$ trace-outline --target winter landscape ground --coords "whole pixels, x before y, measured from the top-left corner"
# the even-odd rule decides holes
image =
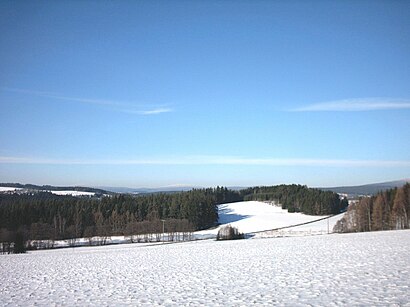
[[[272,202],[270,203],[255,201],[244,201],[234,203],[222,204],[218,206],[218,213],[220,226],[214,229],[199,231],[194,234],[198,239],[203,238],[215,238],[219,229],[229,224],[234,227],[238,228],[240,232],[257,237],[285,236],[296,235],[324,234],[328,232],[332,232],[334,226],[338,220],[342,218],[343,213],[329,218],[329,223],[325,220],[315,222],[317,220],[322,219],[327,216],[316,216],[299,213],[289,213],[288,210],[282,209],[280,205],[276,205]],[[296,225],[303,224],[309,222],[314,222],[304,225],[297,226],[275,231],[269,231],[269,230]]]
[[[333,228],[337,221],[341,219],[344,213],[339,214],[326,219],[327,216],[316,216],[299,213],[290,213],[279,205],[264,202],[254,201],[244,201],[218,205],[218,220],[219,226],[214,228],[194,232],[193,238],[198,240],[207,239],[215,239],[220,228],[230,225],[236,228],[248,237],[257,238],[262,238],[292,236],[298,236],[319,235],[333,232]],[[111,236],[106,238],[107,244],[113,244],[130,243],[130,236]],[[66,247],[70,246],[69,240],[58,240],[54,242],[54,247]],[[89,238],[77,238],[75,244],[78,246],[89,245]],[[168,242],[168,234],[164,234],[163,238]],[[100,238],[95,237],[93,241],[100,241]]]
[[[276,305],[297,306],[310,305],[333,306],[337,305],[410,306],[410,263],[407,258],[410,253],[410,230],[348,234],[334,234],[318,236],[222,241],[208,240],[167,245],[147,246],[136,244],[40,251],[16,255],[3,255],[0,262],[1,284],[0,301],[2,306],[29,305],[140,305],[218,305],[223,306],[252,305]]]

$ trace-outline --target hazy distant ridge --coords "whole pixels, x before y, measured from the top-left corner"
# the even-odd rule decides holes
[[[2,187],[8,187],[25,189],[43,191],[64,191],[68,190],[84,192],[92,192],[98,194],[111,194],[111,192],[102,189],[96,188],[77,186],[63,186],[41,185],[43,186],[31,184],[9,183],[0,183],[1,188]]]
[[[139,194],[158,193],[163,192],[167,193],[187,191],[197,188],[201,188],[203,187],[185,186],[173,186],[153,188],[140,188],[118,187],[111,187],[107,186],[97,187],[67,186],[37,185],[31,184],[9,183],[0,183],[0,186],[5,187],[11,187],[36,190],[45,191],[53,190],[55,191],[70,190],[86,192],[93,192],[99,194],[110,194],[114,193],[135,194]],[[410,181],[410,179],[404,179],[400,180],[386,182],[354,186],[329,187],[318,188],[325,191],[331,191],[337,193],[349,194],[354,196],[363,195],[373,195],[378,192],[387,190],[393,188],[400,187]],[[239,190],[244,189],[244,187],[228,187],[232,190]]]
[[[377,193],[383,191],[394,188],[403,186],[408,182],[410,182],[410,179],[404,179],[402,180],[393,181],[387,182],[370,184],[355,186],[330,187],[326,188],[321,188],[319,189],[340,193],[355,195],[372,195]]]

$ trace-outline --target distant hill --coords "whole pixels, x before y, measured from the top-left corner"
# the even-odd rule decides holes
[[[98,188],[115,193],[132,194],[144,194],[159,193],[163,192],[164,193],[172,193],[177,192],[188,191],[193,189],[196,187],[186,186],[172,186],[168,187],[150,188],[136,188],[120,187],[115,187],[103,186]]]
[[[35,185],[33,184],[9,183],[0,183],[0,187],[8,187],[24,189],[30,190],[45,191],[64,191],[69,190],[83,192],[89,192],[97,194],[111,194],[115,193],[126,194],[142,194],[165,193],[174,193],[186,191],[189,191],[193,189],[200,189],[204,187],[186,186],[170,186],[154,188],[140,188],[118,187],[104,186],[92,187],[70,186]],[[230,189],[238,191],[243,187],[228,187]]]
[[[97,194],[112,194],[112,192],[103,189],[86,187],[74,186],[60,186],[42,185],[42,186],[31,184],[9,183],[0,183],[0,187],[8,187],[40,191],[65,191],[69,190],[71,191],[88,192]]]
[[[108,191],[116,193],[133,194],[140,194],[163,193],[173,193],[178,192],[189,191],[193,189],[201,189],[204,187],[194,186],[170,186],[154,188],[137,188],[121,187],[99,186],[101,187],[96,187],[107,191]],[[246,187],[233,186],[229,186],[231,187],[226,187],[231,190],[238,191],[243,189]]]
[[[394,188],[403,186],[408,182],[410,182],[410,179],[404,179],[402,180],[394,181],[379,183],[370,184],[355,186],[330,187],[326,188],[320,188],[320,189],[334,192],[338,193],[347,194],[352,197],[363,195],[373,195],[379,192]]]
[[[41,185],[13,183],[0,183],[0,187],[9,187],[42,191],[64,191],[69,190],[83,192],[90,192],[98,195],[119,193],[128,194],[141,194],[164,193],[173,193],[192,190],[193,189],[202,187],[186,186],[172,186],[153,188],[139,188],[117,187],[108,187],[110,186],[95,187],[65,186]],[[351,197],[356,197],[362,195],[373,195],[380,191],[382,191],[397,187],[401,187],[408,182],[410,183],[410,179],[405,179],[394,181],[354,186],[328,187],[318,188],[325,191],[331,191],[336,193],[347,194]],[[244,189],[243,187],[231,187],[228,189],[238,191]]]

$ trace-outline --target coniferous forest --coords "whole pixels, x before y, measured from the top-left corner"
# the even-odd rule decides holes
[[[283,185],[264,187],[255,187],[246,189],[241,191],[242,195],[244,195],[244,200],[274,201],[282,205],[282,209],[286,209],[290,212],[299,212],[311,215],[318,215],[337,214],[346,209],[348,204],[346,199],[340,199],[338,194],[330,191],[324,191],[319,189],[309,188],[305,186],[292,184],[294,185]]]
[[[165,193],[157,193],[142,195],[121,194],[99,197],[80,197],[55,195],[48,192],[38,192],[18,194],[0,194],[0,242],[12,242],[32,240],[54,240],[98,237],[103,238],[116,235],[123,235],[127,236],[138,235],[153,236],[164,231],[170,234],[187,233],[216,226],[218,219],[217,204],[249,200],[271,201],[282,204],[282,207],[290,212],[300,212],[308,214],[318,215],[338,213],[346,208],[346,200],[340,200],[336,193],[317,190],[298,185],[282,185],[272,187],[259,187],[249,188],[238,191],[222,187],[203,189],[194,189],[187,192]]]
[[[345,215],[335,226],[334,231],[341,232],[359,232],[385,230],[409,229],[410,225],[410,184],[408,183],[400,188],[396,188],[381,192],[371,197],[363,197],[356,203],[350,204]]]

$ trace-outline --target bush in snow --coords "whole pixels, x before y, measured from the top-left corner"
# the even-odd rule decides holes
[[[244,234],[239,232],[237,228],[230,226],[232,225],[228,225],[226,226],[221,228],[218,232],[217,236],[217,240],[227,240],[244,239]]]

